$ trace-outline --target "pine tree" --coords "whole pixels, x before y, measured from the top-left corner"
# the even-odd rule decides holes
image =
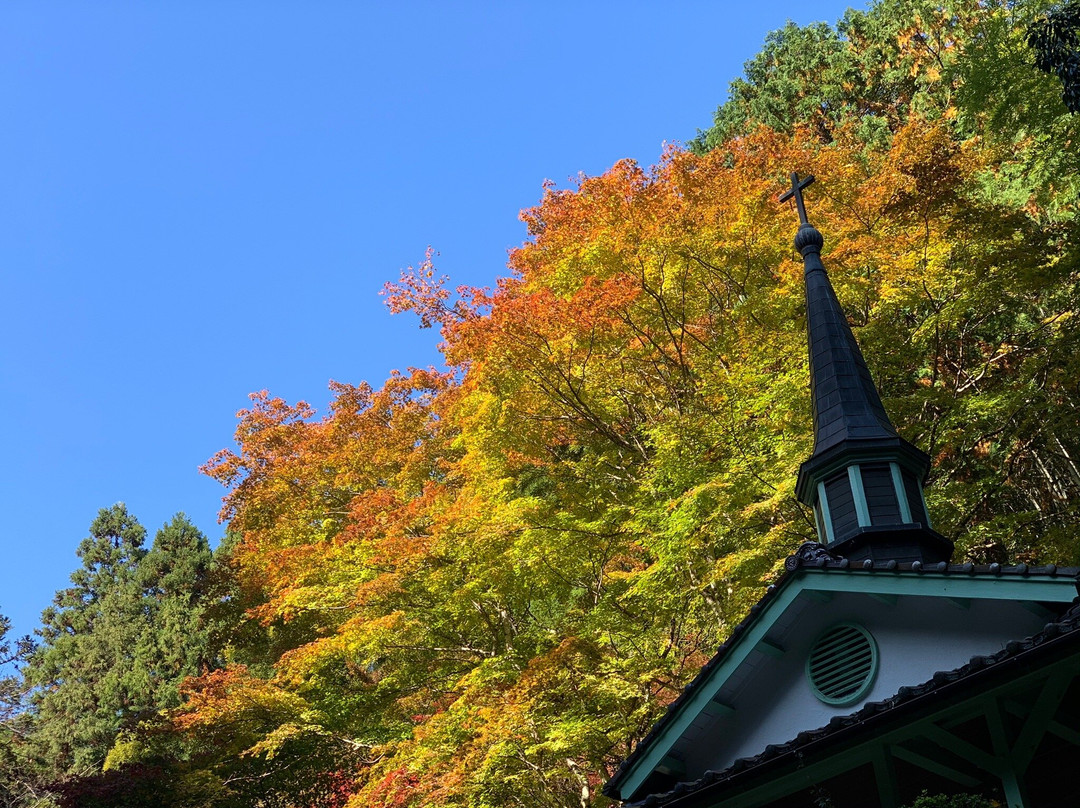
[[[42,614],[41,644],[27,665],[26,680],[38,689],[33,702],[33,741],[43,762],[56,774],[88,774],[98,771],[120,733],[138,727],[139,722],[179,704],[178,686],[184,677],[199,673],[207,662],[208,630],[204,616],[212,555],[206,537],[181,513],[157,532],[151,550],[144,549],[145,530],[122,503],[100,511],[77,552],[84,564],[71,575],[73,586],[57,593],[54,604]]]
[[[138,579],[146,604],[147,623],[136,652],[137,666],[149,683],[148,693],[151,703],[157,710],[179,706],[178,686],[184,677],[197,674],[207,664],[208,628],[205,614],[212,555],[207,538],[180,512],[157,532],[151,549],[139,564]]]
[[[135,651],[148,623],[138,575],[138,565],[144,556],[145,530],[121,502],[100,512],[90,527],[90,536],[82,541],[77,552],[83,565],[71,575],[72,586],[57,593],[53,605],[42,613],[41,643],[26,669],[27,680],[36,688],[34,741],[47,765],[58,774],[97,770],[120,729],[131,724],[148,706],[149,677],[136,666]]]

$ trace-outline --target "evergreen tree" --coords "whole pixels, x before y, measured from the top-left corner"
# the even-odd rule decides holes
[[[42,613],[41,645],[32,656],[26,672],[28,682],[35,687],[33,741],[43,762],[56,774],[87,774],[98,771],[119,734],[161,710],[179,705],[178,685],[183,678],[200,672],[206,661],[207,629],[203,615],[212,552],[204,535],[181,513],[159,531],[149,552],[144,548],[145,530],[122,503],[100,511],[77,552],[83,563],[71,576],[73,586],[57,593],[53,606]]]
[[[178,686],[184,677],[197,674],[207,665],[208,627],[205,615],[212,555],[207,539],[181,512],[157,532],[151,549],[138,566],[138,581],[146,602],[147,623],[137,649],[137,666],[147,679],[150,703],[157,709],[179,706]]]
[[[147,706],[148,678],[135,666],[135,651],[147,622],[137,572],[138,565],[146,552],[143,546],[146,531],[120,502],[110,508],[101,510],[77,551],[83,565],[71,575],[72,586],[56,593],[53,606],[42,612],[41,644],[26,669],[28,681],[36,687],[34,739],[44,760],[57,774],[97,770],[120,729],[134,720]]]

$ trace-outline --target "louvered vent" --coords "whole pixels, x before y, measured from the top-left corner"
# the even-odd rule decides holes
[[[833,627],[824,632],[814,645],[807,661],[807,675],[812,689],[820,700],[831,705],[843,705],[852,703],[864,696],[873,681],[877,668],[877,650],[872,636],[863,628],[854,624],[844,623]]]

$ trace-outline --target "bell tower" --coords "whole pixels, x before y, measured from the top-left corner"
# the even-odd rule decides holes
[[[865,560],[934,563],[950,560],[954,545],[931,528],[921,490],[930,465],[929,456],[899,436],[889,418],[821,260],[823,237],[808,221],[802,191],[814,181],[813,174],[801,179],[793,172],[791,189],[780,195],[781,202],[794,198],[801,222],[794,243],[804,260],[811,396],[813,405],[814,447],[810,458],[800,466],[796,488],[797,499],[813,508],[821,543],[832,553],[856,562]]]

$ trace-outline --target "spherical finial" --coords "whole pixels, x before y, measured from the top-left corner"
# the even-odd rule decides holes
[[[812,252],[820,253],[823,246],[823,237],[819,231],[810,224],[806,223],[800,226],[794,241],[795,248],[804,256]]]

